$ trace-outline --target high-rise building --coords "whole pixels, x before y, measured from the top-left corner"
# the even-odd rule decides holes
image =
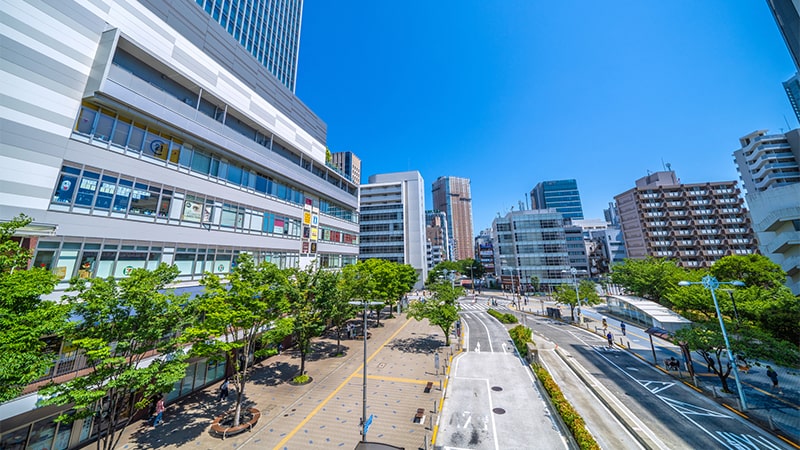
[[[227,33],[231,36],[284,85],[294,93],[296,84],[303,0],[272,0],[250,1],[228,0],[195,0],[198,6]],[[163,2],[163,0],[143,0],[151,4],[151,9],[162,3],[179,3],[179,7],[188,7],[180,2]],[[205,33],[207,28],[198,26],[192,33]],[[216,58],[226,58],[226,55],[209,52]],[[190,28],[187,23],[184,28]]]
[[[331,158],[331,163],[341,169],[344,175],[356,185],[360,185],[361,167],[361,159],[352,152],[347,151],[343,152],[332,153]]]
[[[426,213],[426,238],[429,244],[429,268],[432,268],[441,262],[449,260],[448,248],[449,238],[447,223],[447,218],[445,213],[440,211],[428,210]]]
[[[417,171],[402,172],[371,175],[367,184],[360,185],[360,260],[376,258],[411,265],[419,275],[417,286],[421,288],[427,277],[428,266],[426,246],[424,182],[421,174]]]
[[[692,268],[708,267],[721,258],[728,255],[747,255],[757,252],[757,244],[746,209],[735,181],[710,182],[690,184],[681,184],[673,171],[664,171],[651,174],[637,180],[635,187],[614,197],[618,207],[627,256],[633,259],[642,259],[648,256],[673,259],[681,266]]]
[[[541,182],[536,185],[530,192],[532,207],[534,209],[543,209],[552,208],[563,214],[566,219],[584,219],[580,196],[576,179],[568,179],[566,180],[557,180]]]
[[[488,228],[480,231],[478,236],[475,239],[475,259],[479,261],[484,268],[484,272],[487,274],[495,274],[495,266],[493,246],[493,239],[492,228]]]
[[[800,1],[796,0],[767,0],[770,9],[782,34],[790,54],[798,71],[800,71]]]
[[[785,90],[791,106],[796,116],[798,123],[800,123],[800,71],[782,84]]]
[[[448,219],[448,233],[451,240],[449,253],[452,261],[474,258],[473,239],[473,224],[470,179],[448,176],[441,176],[432,184],[433,204],[434,209],[445,212]]]
[[[767,134],[766,130],[757,131],[740,138],[740,148],[732,152],[746,192],[745,198],[749,207],[753,225],[758,238],[760,252],[779,265],[788,276],[787,285],[795,295],[800,295],[800,129],[795,129],[783,134]]]
[[[1,120],[0,221],[23,213],[33,218],[32,264],[50,269],[60,280],[52,297],[58,299],[72,277],[125,277],[135,268],[154,268],[161,262],[178,266],[180,290],[199,290],[198,281],[205,271],[227,275],[242,252],[252,253],[257,262],[270,261],[281,267],[303,267],[315,260],[322,267],[338,268],[358,260],[358,186],[325,164],[325,124],[243,47],[192,1],[66,0],[50,2],[4,2],[4,39],[0,71],[7,96]],[[25,442],[34,433],[41,438],[36,447],[61,447],[54,439],[77,446],[87,443],[93,429],[90,418],[62,427],[51,420],[65,409],[36,407],[35,383],[20,398],[0,404],[0,430]],[[187,378],[167,395],[167,403],[225,377],[226,365],[192,361]],[[39,381],[39,385],[76,374],[87,362],[69,351],[69,343],[53,343],[63,350],[52,372]]]
[[[561,213],[552,208],[544,210],[539,209],[508,212],[504,217],[495,218],[492,225],[495,272],[501,279],[501,283],[509,290],[512,284],[516,290],[520,284],[524,293],[529,287],[533,288],[538,279],[540,290],[546,290],[564,283],[570,269],[570,262],[564,228],[565,220]]]

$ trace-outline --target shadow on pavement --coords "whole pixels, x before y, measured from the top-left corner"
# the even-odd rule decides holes
[[[423,336],[400,339],[396,339],[390,342],[387,347],[396,350],[406,353],[421,353],[426,354],[431,353],[439,349],[443,344],[442,340],[436,335],[427,335]]]

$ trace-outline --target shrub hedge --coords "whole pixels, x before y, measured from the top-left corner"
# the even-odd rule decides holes
[[[518,322],[516,316],[510,313],[501,313],[493,309],[489,309],[488,312],[489,314],[497,319],[502,323],[507,324],[512,324]]]
[[[547,371],[542,366],[534,365],[533,370],[544,387],[557,411],[575,439],[579,447],[584,450],[600,450],[600,446],[586,428],[584,420],[566,399],[558,386]]]

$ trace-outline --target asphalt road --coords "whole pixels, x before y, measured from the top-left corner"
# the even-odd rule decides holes
[[[467,309],[471,304],[465,302],[461,317],[466,349],[454,359],[436,441],[436,448],[449,449],[499,450],[542,448],[552,449],[567,448],[566,440],[553,418],[552,414],[536,385],[531,371],[516,354],[505,327],[480,308],[473,310]]]
[[[678,449],[782,449],[790,447],[781,441],[739,417],[736,413],[721,406],[667,375],[617,347],[609,349],[605,339],[584,330],[547,319],[529,316],[527,320],[534,332],[555,343],[562,352],[562,358],[585,370],[590,377],[597,380],[604,388],[652,432],[645,441],[653,448]]]

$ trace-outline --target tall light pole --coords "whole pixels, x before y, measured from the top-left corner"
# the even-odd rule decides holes
[[[363,395],[362,406],[361,428],[362,442],[366,442],[367,428],[366,404],[367,398],[367,314],[369,306],[382,304],[382,302],[350,301],[349,304],[354,305],[363,305],[364,309],[363,314],[363,350],[364,354],[363,359],[363,372],[362,391]]]
[[[742,410],[746,410],[747,406],[742,385],[739,378],[738,369],[731,350],[725,326],[715,293],[720,284],[727,284],[740,287],[746,285],[741,281],[719,282],[713,275],[707,275],[699,282],[679,281],[678,286],[701,285],[706,289],[710,291],[723,336],[729,360],[729,364],[733,365],[733,371]],[[720,366],[719,371],[723,370]]]

